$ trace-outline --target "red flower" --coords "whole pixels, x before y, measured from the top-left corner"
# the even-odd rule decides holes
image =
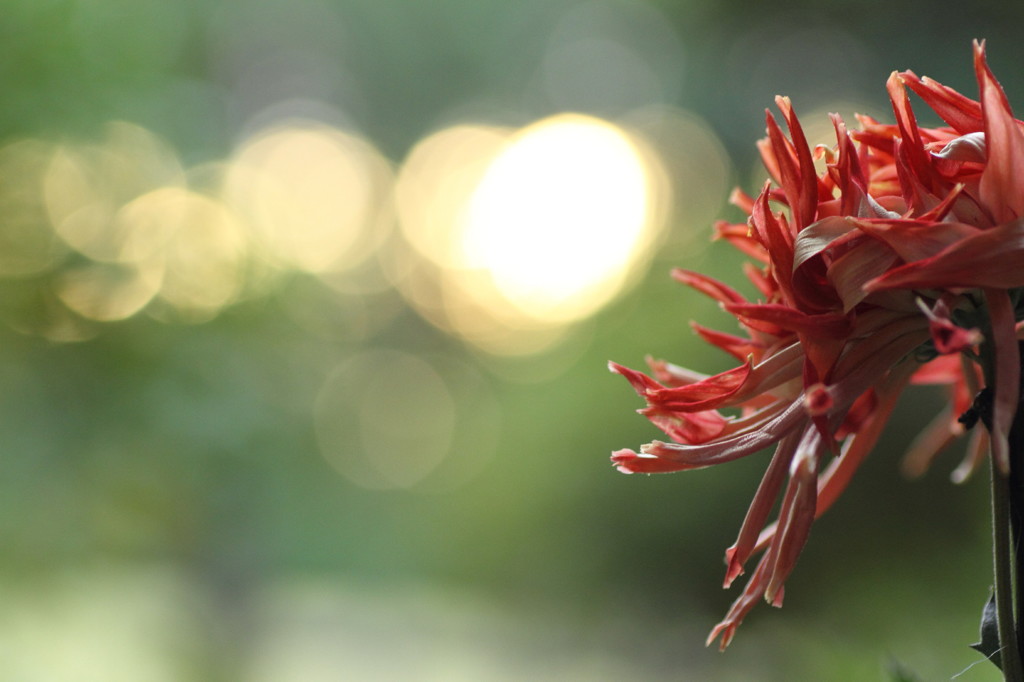
[[[706,467],[749,455],[773,445],[774,453],[733,546],[726,551],[726,588],[743,572],[750,556],[762,554],[743,592],[709,638],[727,646],[743,618],[760,598],[780,607],[785,584],[808,537],[813,520],[834,502],[877,440],[903,388],[910,382],[941,384],[950,392],[950,407],[914,442],[904,470],[919,474],[938,451],[965,431],[956,418],[967,409],[981,382],[995,383],[991,446],[997,467],[1009,469],[1007,435],[1019,392],[1018,318],[1024,273],[1024,124],[1013,118],[1006,97],[986,64],[983,43],[975,43],[974,60],[980,95],[978,102],[912,72],[893,73],[887,84],[897,123],[885,125],[863,115],[859,131],[849,132],[839,116],[832,115],[837,141],[834,148],[811,150],[788,98],[775,99],[790,135],[786,136],[770,112],[760,152],[771,177],[755,200],[737,190],[732,201],[750,215],[745,225],[718,223],[715,234],[754,259],[745,272],[762,297],[750,302],[731,287],[698,273],[678,270],[674,278],[717,300],[740,323],[741,336],[693,326],[702,339],[736,357],[742,364],[713,377],[649,358],[651,376],[611,362],[610,369],[624,376],[648,405],[640,411],[672,439],[614,453],[611,459],[621,472],[659,473]],[[917,93],[949,126],[941,128],[918,127],[906,89]],[[955,478],[960,481],[980,462],[987,440],[978,434]],[[767,518],[781,495],[778,519],[769,524]],[[817,174],[814,154],[825,160],[825,172]]]

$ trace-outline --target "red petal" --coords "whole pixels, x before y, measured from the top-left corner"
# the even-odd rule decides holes
[[[863,284],[881,275],[898,262],[898,257],[885,244],[866,238],[833,262],[828,270],[828,279],[841,299],[844,313],[853,310],[867,295]]]
[[[693,271],[677,268],[672,271],[672,277],[677,281],[693,288],[709,297],[722,303],[745,302],[745,298],[734,289],[723,283],[713,278]]]
[[[919,171],[915,170],[908,151],[911,146],[898,139],[894,141],[895,167],[904,200],[907,206],[910,215],[920,215],[927,212],[937,206],[941,200],[927,188],[935,183],[935,177],[930,168],[925,171],[927,175],[922,177]]]
[[[650,391],[662,388],[660,384],[650,377],[643,373],[623,366],[609,360],[608,367],[611,372],[619,374],[626,378],[640,397],[646,398]]]
[[[772,325],[788,331],[806,334],[811,337],[826,337],[843,338],[849,333],[851,325],[850,320],[844,315],[836,313],[807,314],[785,305],[777,304],[737,304],[724,305],[727,311],[735,315],[752,328],[770,330]]]
[[[766,555],[761,560],[740,596],[734,602],[723,620],[713,628],[706,641],[707,647],[721,634],[720,650],[724,651],[732,640],[736,630],[749,612],[761,599],[764,594],[767,583],[767,569],[770,558]]]
[[[723,239],[727,241],[735,248],[749,257],[766,264],[769,259],[767,252],[761,243],[751,235],[750,227],[746,224],[733,224],[723,220],[714,223],[714,239]]]
[[[664,386],[674,387],[692,384],[707,378],[708,375],[693,371],[647,355],[644,360],[653,373],[654,378]],[[741,360],[746,359],[745,354]]]
[[[842,119],[836,114],[830,114],[837,138],[838,159],[834,167],[834,176],[841,195],[841,206],[840,213],[844,215],[862,215],[863,206],[866,201],[867,193],[867,181],[862,170],[855,147]]]
[[[793,264],[793,235],[784,222],[776,218],[769,206],[769,193],[767,185],[755,202],[750,224],[769,255],[773,273],[786,300],[792,303],[793,299],[791,279]]]
[[[739,188],[734,188],[729,197],[729,203],[739,208],[749,215],[752,209],[754,199]]]
[[[772,563],[769,569],[769,578],[764,597],[774,606],[782,606],[782,586],[792,571],[809,535],[815,516],[817,493],[817,475],[818,463],[826,445],[816,430],[807,430],[794,458],[791,474],[779,513],[778,530],[773,542]]]
[[[676,412],[695,413],[713,409],[730,402],[739,389],[745,385],[752,372],[752,363],[749,357],[744,364],[730,370],[685,385],[666,387],[641,372],[610,362],[608,369],[625,377],[637,393],[646,400],[654,412],[642,410],[643,414],[663,416]],[[780,356],[775,363],[765,363],[771,368],[785,363],[787,356]],[[756,377],[761,380],[765,376],[775,376],[769,372],[763,372]]]
[[[931,191],[933,175],[930,156],[925,149],[918,126],[901,79],[898,73],[893,72],[887,82],[887,88],[896,117],[900,133],[902,151],[906,156],[908,167],[913,176],[927,189]]]
[[[752,340],[707,328],[695,322],[691,322],[690,326],[704,341],[721,349],[741,361],[745,360],[747,356],[763,349],[760,344]]]
[[[891,372],[881,383],[876,392],[877,402],[874,412],[870,418],[847,444],[841,456],[832,460],[819,478],[819,490],[815,515],[820,516],[832,505],[846,487],[863,460],[873,448],[890,416],[899,396],[903,390],[915,365],[908,362]]]
[[[727,569],[723,587],[728,588],[737,577],[743,573],[743,565],[752,553],[764,525],[775,503],[796,449],[801,437],[801,431],[793,431],[781,440],[763,477],[745,517],[735,543],[726,552]]]
[[[952,244],[934,256],[896,268],[864,285],[867,292],[896,288],[960,288],[989,287],[999,289],[1006,289],[1024,286],[1024,267],[1020,267],[1024,259],[1024,221],[1019,220],[986,230],[977,232]]]
[[[744,384],[751,373],[752,364],[749,359],[742,365],[737,367],[688,385],[675,387],[661,387],[648,391],[646,397],[651,404],[668,407],[675,410],[694,412],[713,408],[722,405]]]
[[[926,77],[920,79],[911,71],[905,71],[900,74],[902,81],[927,103],[939,116],[962,135],[983,130],[981,107],[979,103],[966,97],[954,90]]]
[[[941,151],[933,153],[934,157],[962,162],[985,163],[987,159],[987,151],[985,137],[983,132],[975,132],[958,137],[947,144]]]
[[[818,383],[805,388],[804,406],[810,416],[816,417],[828,414],[832,409],[834,405],[834,400],[824,384]]]
[[[935,222],[920,220],[860,220],[855,222],[860,230],[883,242],[903,260],[907,262],[919,261],[936,255],[950,246],[968,237],[981,233],[977,228],[962,223],[950,222]]]
[[[673,461],[678,470],[701,468],[735,460],[756,452],[777,442],[791,431],[806,423],[807,417],[803,409],[802,401],[794,401],[755,429],[709,443],[691,445],[667,443],[656,441],[641,447],[642,454]]]
[[[951,407],[946,405],[941,411],[914,439],[904,454],[900,467],[902,473],[909,478],[916,478],[924,474],[930,466],[935,457],[961,435],[963,427],[959,425]],[[960,431],[954,430],[954,426],[959,426]]]
[[[981,201],[991,213],[997,224],[1024,217],[1024,136],[1018,123],[1013,117],[1005,94],[986,63],[983,43],[975,43],[975,68],[980,90],[980,97],[983,109],[988,160],[982,175],[979,189]]]
[[[776,291],[775,282],[767,277],[764,271],[751,263],[748,262],[743,264],[743,270],[748,279],[766,300],[770,300],[775,297]]]
[[[612,453],[611,460],[619,471],[626,474],[637,473],[670,473],[692,468],[672,461],[656,457],[638,454],[630,449],[622,449]]]
[[[801,290],[814,286],[813,277],[807,271],[809,263],[823,268],[825,263],[815,259],[827,250],[834,251],[848,249],[827,266],[826,277],[837,298],[832,308],[842,304],[844,312],[848,312],[867,295],[860,287],[864,282],[885,272],[895,259],[894,255],[882,245],[867,239],[856,229],[857,223],[851,219],[837,216],[822,219],[807,228],[798,236],[795,247],[795,264],[794,281],[799,282]]]
[[[848,234],[855,232],[857,224],[850,218],[843,216],[834,216],[821,219],[805,228],[797,237],[794,244],[794,270],[799,268],[810,259],[818,255],[831,246],[835,241]]]
[[[943,296],[936,303],[933,309],[929,309],[922,300],[918,298],[918,306],[929,320],[929,327],[935,349],[939,353],[943,355],[955,354],[973,347],[983,341],[980,331],[975,328],[967,329],[957,325],[951,320],[947,296]]]
[[[708,410],[697,412],[681,412],[673,410],[663,410],[656,406],[652,406],[639,411],[645,416],[656,426],[678,443],[689,444],[699,444],[708,442],[720,436],[729,421],[714,410]]]
[[[773,149],[778,153],[782,149],[788,151],[778,160],[782,177],[782,185],[793,214],[793,226],[796,232],[814,221],[819,196],[817,175],[810,149],[788,97],[776,97],[776,103],[786,120],[792,143],[780,144],[781,133],[773,119],[769,118],[769,134],[772,140]]]

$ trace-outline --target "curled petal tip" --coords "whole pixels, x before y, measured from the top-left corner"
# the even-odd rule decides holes
[[[731,642],[735,633],[736,625],[732,624],[720,623],[714,627],[705,642],[705,646],[708,647],[721,635],[721,639],[719,642],[719,651],[724,652]]]
[[[613,452],[610,459],[613,464],[618,471],[625,474],[631,474],[635,472],[629,468],[629,463],[637,458],[637,454],[633,451],[629,449],[621,449]]]
[[[743,566],[737,561],[729,559],[726,574],[723,583],[723,589],[728,589],[736,579],[744,574]]]
[[[978,328],[966,328],[956,325],[952,320],[948,305],[944,299],[939,299],[932,310],[919,297],[916,301],[919,308],[929,321],[929,327],[936,352],[945,355],[958,353],[980,344],[985,339]]]
[[[834,401],[826,386],[820,382],[807,388],[805,393],[804,404],[806,411],[813,417],[824,415],[833,407]]]

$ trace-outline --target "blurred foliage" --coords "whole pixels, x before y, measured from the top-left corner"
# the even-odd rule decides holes
[[[979,1],[967,12],[951,3],[780,2],[767,7],[738,0],[530,0],[523,2],[364,0],[0,0],[0,141],[35,151],[0,171],[0,244],[37,260],[0,261],[0,432],[3,436],[0,590],[0,667],[14,679],[95,680],[579,679],[620,680],[880,679],[894,658],[924,679],[997,679],[966,645],[977,638],[977,605],[990,585],[985,482],[955,488],[945,479],[957,456],[943,457],[925,479],[909,483],[897,476],[899,454],[939,405],[937,396],[916,388],[843,500],[818,523],[788,589],[786,609],[755,611],[727,655],[703,649],[703,637],[735,595],[719,591],[722,551],[732,541],[763,468],[763,457],[689,475],[623,478],[607,464],[607,452],[655,438],[628,386],[603,370],[608,358],[636,366],[647,353],[708,371],[725,367],[690,334],[688,319],[720,327],[716,306],[668,281],[668,268],[683,264],[735,283],[740,269],[730,250],[705,245],[711,218],[728,215],[727,184],[757,187],[754,145],[774,93],[791,94],[800,113],[834,106],[888,117],[883,83],[892,69],[910,68],[972,94],[970,39],[988,37],[990,61],[1018,108],[1024,108],[1024,74],[1019,70],[1021,6]],[[417,144],[444,127],[470,123],[510,131],[566,110],[637,130],[657,153],[676,200],[662,218],[668,229],[631,260],[617,293],[602,309],[556,323],[506,313],[504,334],[540,333],[529,352],[494,354],[442,323],[421,282],[400,291],[395,274],[412,270],[399,237],[372,232],[393,215],[388,184],[340,187],[342,207],[365,203],[375,253],[336,271],[314,267],[264,235],[210,263],[239,276],[212,304],[184,285],[213,282],[189,273],[168,290],[169,255],[146,299],[97,309],[125,281],[146,281],[143,261],[89,249],[61,221],[63,206],[82,193],[112,212],[168,185],[211,212],[221,171],[274,123],[290,116],[332,127],[315,142],[362,150],[356,175],[388,183]],[[111,120],[135,125],[127,165],[106,165]],[[82,172],[40,199],[58,147]],[[106,172],[145,186],[111,199],[99,183]],[[256,191],[233,206],[229,223],[267,196]],[[321,172],[299,167],[301,191]],[[159,203],[148,220],[157,225],[169,210]],[[652,116],[650,107],[672,107],[673,117]],[[441,291],[457,285],[423,276]]]

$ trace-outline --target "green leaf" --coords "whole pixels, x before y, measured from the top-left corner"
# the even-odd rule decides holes
[[[980,627],[980,641],[969,646],[981,653],[1001,669],[1001,661],[995,599],[994,592],[989,598],[984,607]]]

